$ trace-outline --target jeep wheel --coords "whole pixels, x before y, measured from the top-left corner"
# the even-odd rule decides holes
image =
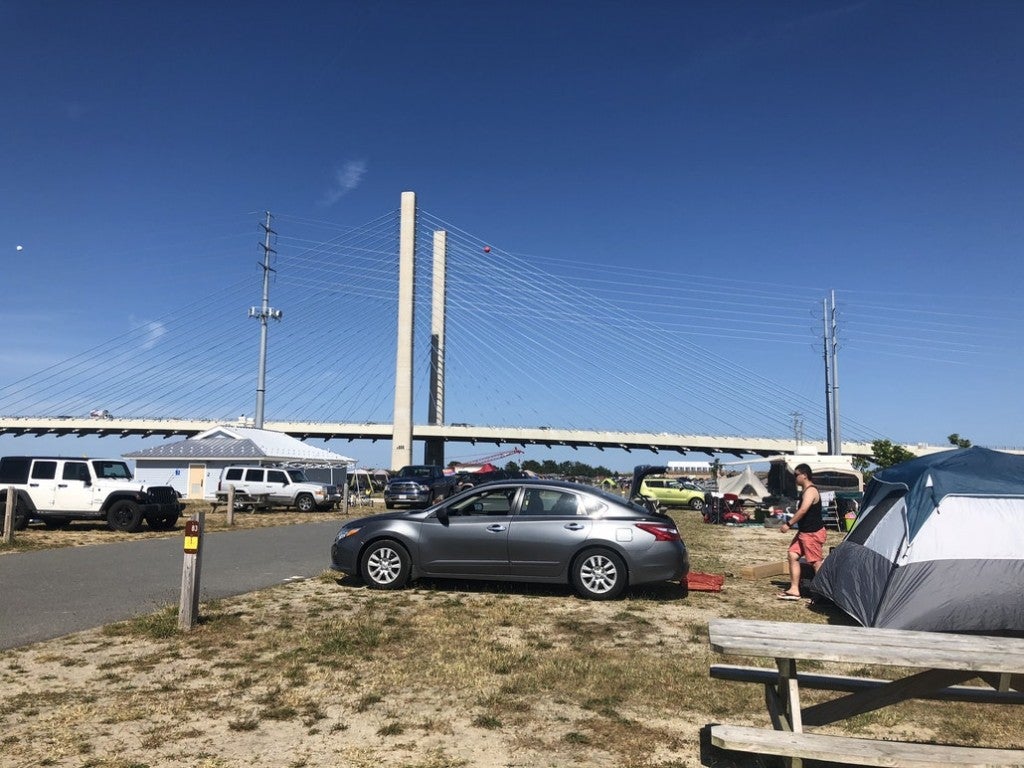
[[[314,511],[316,508],[316,503],[311,494],[303,493],[296,498],[295,505],[298,511],[306,513]]]
[[[123,500],[114,503],[110,508],[107,515],[107,523],[109,528],[114,531],[135,532],[140,530],[142,523],[143,515],[138,505],[131,500]]]
[[[12,526],[14,530],[19,531],[27,528],[31,515],[26,505],[19,500],[15,504],[14,517]]]
[[[178,513],[169,513],[161,515],[151,515],[146,517],[146,522],[151,529],[161,531],[174,529],[179,517]]]

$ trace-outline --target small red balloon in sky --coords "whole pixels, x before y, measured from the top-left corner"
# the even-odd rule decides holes
[[[488,253],[491,251],[491,247],[488,245],[483,247],[483,251],[486,253]]]

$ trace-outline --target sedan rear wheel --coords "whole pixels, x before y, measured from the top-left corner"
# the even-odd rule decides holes
[[[587,550],[578,556],[572,565],[571,576],[573,585],[580,597],[597,600],[607,600],[616,598],[624,591],[627,581],[625,565],[619,555],[607,550]]]
[[[372,543],[364,552],[361,562],[361,574],[368,587],[375,589],[401,589],[408,583],[411,567],[410,558],[404,547],[390,539]]]

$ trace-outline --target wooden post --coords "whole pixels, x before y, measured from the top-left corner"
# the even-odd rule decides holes
[[[234,484],[229,484],[227,492],[227,526],[229,527],[233,526],[234,510],[235,488]]]
[[[16,492],[13,486],[9,486],[7,489],[2,542],[5,546],[13,544],[14,512],[15,506]]]
[[[205,525],[205,511],[191,515],[185,526],[184,554],[179,611],[178,628],[182,631],[191,631],[198,619],[202,542]]]

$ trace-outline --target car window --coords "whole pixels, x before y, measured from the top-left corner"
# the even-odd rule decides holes
[[[608,510],[608,505],[598,498],[587,496],[583,498],[583,514],[592,517],[602,517],[606,515]]]
[[[287,476],[284,471],[276,470],[267,470],[267,482],[278,483],[284,485],[288,484]]]
[[[94,460],[92,463],[97,478],[102,479],[131,479],[132,475],[128,467],[124,462],[116,461]]]
[[[31,475],[32,479],[54,479],[56,475],[56,461],[36,461],[33,466]]]
[[[514,486],[482,490],[458,501],[448,507],[448,514],[454,516],[505,516],[511,514],[512,504],[517,490]]]
[[[574,516],[580,514],[580,507],[578,495],[567,492],[560,492],[556,501],[551,510],[551,514],[562,516]]]
[[[226,473],[225,479],[230,481],[233,480],[241,480],[243,470],[240,468],[229,468]]]
[[[90,481],[90,476],[87,464],[83,462],[66,462],[63,469],[62,478],[65,480]]]
[[[245,480],[251,482],[263,482],[264,470],[260,469],[248,469],[245,473]]]

